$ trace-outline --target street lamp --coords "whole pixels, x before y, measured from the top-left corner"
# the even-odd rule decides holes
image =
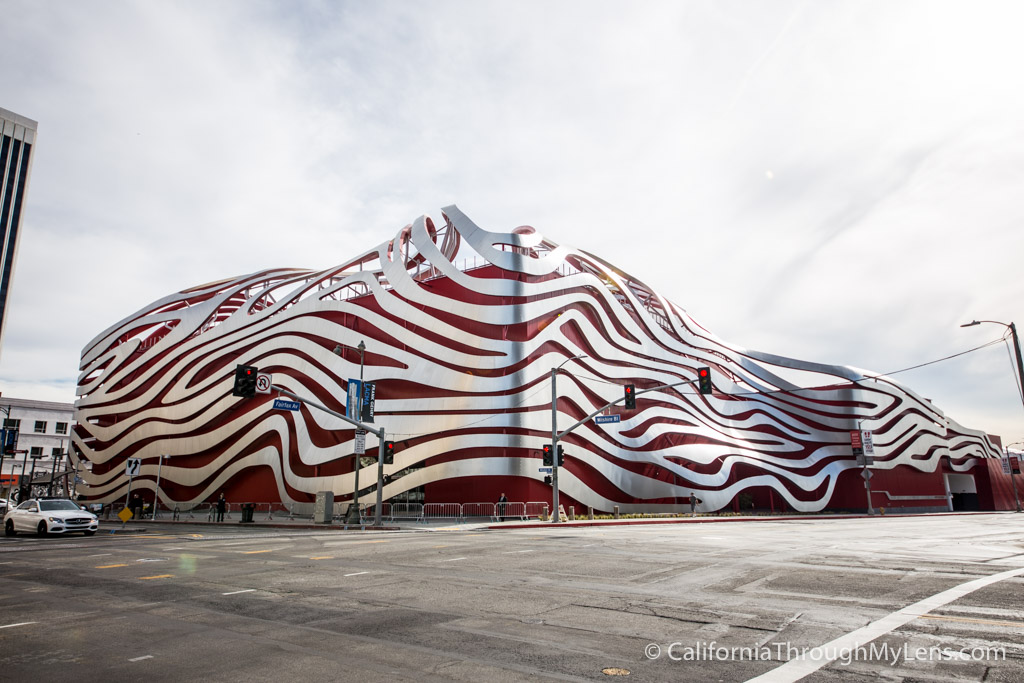
[[[1020,345],[1016,329],[1013,322],[1008,324],[996,321],[984,320],[981,321],[975,320],[969,323],[960,325],[960,327],[969,327],[978,325],[984,323],[988,323],[1001,325],[1009,329],[1013,340],[1016,360],[1018,373],[1018,384],[1021,391],[1022,402],[1024,402],[1024,361],[1022,361],[1022,357]]]
[[[361,453],[354,453],[354,475],[355,479],[353,501],[346,514],[346,524],[358,524],[360,520],[359,511],[359,471],[361,467]],[[362,412],[364,365],[365,344],[362,339],[356,348],[359,352],[360,364],[360,372],[359,377],[360,387],[356,404],[356,414],[353,419],[362,420]],[[341,356],[346,348],[353,348],[349,346],[339,344],[332,350],[336,355]]]
[[[1020,345],[1014,322],[1008,324],[997,321],[985,320],[974,320],[972,322],[960,325],[960,327],[969,327],[978,325],[984,323],[996,324],[1008,328],[1011,334],[1013,341],[1018,374],[1018,385],[1022,402],[1024,404],[1024,362],[1022,359]],[[1021,513],[1021,508],[1017,493],[1012,466],[1010,476],[1014,491],[1016,506],[1016,512]],[[1007,448],[1007,459],[1009,459],[1008,446]]]
[[[552,517],[552,523],[560,522],[558,470],[558,458],[557,397],[556,381],[558,373],[565,364],[571,361],[587,357],[584,353],[565,360],[559,365],[551,370],[551,379],[552,401],[551,414],[552,436],[551,446],[552,464],[553,508]]]

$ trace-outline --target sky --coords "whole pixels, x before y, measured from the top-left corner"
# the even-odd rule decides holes
[[[967,351],[1007,334],[1001,325],[958,326],[975,319],[1024,323],[1024,90],[1022,82],[1024,3],[979,0],[567,2],[357,2],[0,0],[0,106],[40,123],[17,268],[0,359],[2,396],[73,402],[81,350],[97,333],[160,297],[186,288],[270,267],[331,268],[389,238],[417,217],[454,203],[488,231],[532,225],[552,240],[599,255],[658,290],[723,340],[741,348],[889,373]],[[967,426],[1024,442],[1024,410],[1007,343],[892,376]]]

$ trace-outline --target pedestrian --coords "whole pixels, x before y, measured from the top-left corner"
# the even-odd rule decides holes
[[[223,492],[221,492],[216,504],[216,512],[217,510],[216,519],[217,522],[223,522],[225,514],[227,510],[227,502]]]
[[[506,496],[504,492],[502,492],[498,501],[498,507],[499,521],[503,522],[505,518],[506,510],[508,501]]]
[[[140,497],[138,493],[134,493],[132,497],[131,504],[131,510],[133,514],[133,517],[137,519],[141,518],[142,512],[142,502]]]
[[[704,501],[698,498],[692,491],[690,494],[690,500],[691,516],[695,514],[696,506]]]

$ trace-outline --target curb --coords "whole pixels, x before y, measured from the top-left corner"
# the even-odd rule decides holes
[[[402,528],[393,526],[354,525],[342,524],[338,525],[305,523],[261,523],[187,521],[162,520],[135,522],[146,526],[135,526],[128,528],[109,528],[120,523],[112,522],[106,526],[101,519],[100,526],[100,532],[119,533],[145,533],[160,526],[190,526],[232,528],[265,528],[337,531],[398,531]]]
[[[966,515],[975,513],[956,511],[950,512],[916,513],[879,515],[859,514],[827,515],[806,515],[731,517],[694,517],[663,519],[657,519],[585,520],[566,521],[555,523],[550,521],[495,525],[484,527],[488,530],[517,529],[528,529],[606,526],[669,524],[736,523],[753,522],[846,520],[851,519],[873,519]],[[981,511],[980,514],[990,514],[1007,511]]]

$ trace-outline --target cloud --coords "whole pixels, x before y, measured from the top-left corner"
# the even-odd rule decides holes
[[[434,2],[7,3],[0,33],[0,59],[5,65],[2,106],[41,122],[29,202],[0,369],[0,389],[27,395],[72,385],[81,348],[100,330],[170,291],[269,266],[328,267],[389,237],[418,215],[455,202],[484,227],[501,230],[529,223],[558,241],[601,255],[662,291],[726,341],[768,352],[887,370],[942,356],[1000,334],[998,328],[958,330],[967,318],[1020,319],[1021,187],[1024,92],[1012,87],[1024,48],[1015,35],[1024,11],[1015,4],[920,2],[835,5],[795,2],[770,4]],[[1013,395],[964,390],[963,360],[903,378],[964,423],[993,431],[1023,431]],[[973,387],[1006,381],[1005,361],[990,349],[971,357]]]

